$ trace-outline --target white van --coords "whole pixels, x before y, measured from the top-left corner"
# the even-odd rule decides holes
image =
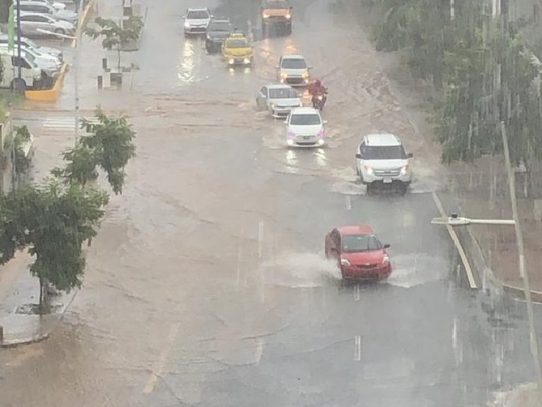
[[[42,71],[38,68],[33,59],[32,56],[22,51],[20,61],[16,50],[12,51],[2,50],[0,53],[0,57],[3,68],[3,72],[2,79],[0,83],[0,87],[5,88],[10,88],[20,90],[39,88],[42,80]],[[21,79],[18,78],[18,66],[21,66]]]

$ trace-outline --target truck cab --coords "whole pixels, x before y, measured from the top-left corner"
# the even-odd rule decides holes
[[[292,31],[293,8],[290,4],[288,0],[263,0],[261,8],[261,15],[263,35],[268,36],[272,33],[289,35]]]

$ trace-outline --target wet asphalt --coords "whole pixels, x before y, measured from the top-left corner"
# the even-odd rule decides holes
[[[440,186],[443,175],[426,163],[432,160],[396,97],[380,61],[359,24],[358,8],[343,0],[338,8],[330,1],[294,0],[296,14],[293,35],[286,38],[258,39],[257,7],[240,0],[209,4],[217,15],[230,15],[242,30],[251,18],[256,36],[256,65],[250,70],[228,70],[219,56],[206,55],[201,38],[183,39],[181,14],[195,2],[166,0],[150,5],[141,51],[132,57],[140,68],[128,90],[97,92],[88,85],[83,86],[82,108],[89,112],[98,101],[106,110],[125,112],[138,132],[138,155],[128,167],[128,181],[123,196],[113,197],[100,233],[89,249],[86,281],[61,325],[47,342],[0,353],[0,406],[372,406],[481,406],[493,399],[495,392],[533,378],[523,304],[493,294],[469,290],[456,272],[457,258],[445,230],[428,224],[438,214],[431,192]],[[274,81],[274,65],[281,53],[303,53],[330,88],[329,104],[325,111],[330,139],[326,149],[286,150],[283,124],[254,109],[254,95],[263,84]],[[362,133],[383,129],[403,135],[415,157],[416,179],[409,194],[367,196],[353,173],[354,149]],[[389,243],[394,271],[388,282],[362,285],[345,284],[323,254],[323,235],[337,225],[370,222],[383,242]],[[46,113],[27,121],[36,133],[36,173],[43,175],[61,149],[73,142],[70,132],[41,126],[56,113]],[[94,43],[83,42],[82,77],[91,83],[101,57]],[[70,81],[68,77],[60,107],[70,107]]]

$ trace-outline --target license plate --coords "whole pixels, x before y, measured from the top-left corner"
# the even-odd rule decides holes
[[[303,136],[303,139],[308,140],[312,138],[312,136]]]
[[[383,179],[383,182],[386,183],[392,183],[392,179],[388,177],[387,177]]]

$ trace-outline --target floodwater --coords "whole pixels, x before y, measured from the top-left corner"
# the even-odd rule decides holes
[[[338,12],[331,0],[296,0],[293,36],[257,40],[254,68],[229,71],[219,56],[206,54],[201,38],[183,38],[181,14],[194,2],[179,0],[143,1],[149,8],[140,52],[125,57],[139,67],[120,91],[94,89],[102,55],[98,42],[82,42],[81,106],[87,116],[98,103],[109,113],[126,113],[137,132],[137,156],[129,165],[124,195],[112,198],[99,234],[88,251],[88,266],[84,284],[61,325],[46,342],[0,353],[2,406],[257,406],[479,406],[494,399],[494,392],[532,379],[525,320],[515,302],[498,309],[483,306],[486,294],[468,291],[455,276],[456,261],[446,231],[428,224],[438,213],[430,192],[442,187],[442,169],[430,144],[422,141],[387,74],[389,62],[374,51],[363,28],[356,2],[344,0]],[[275,65],[282,53],[302,53],[331,90],[324,115],[328,123],[329,145],[320,149],[287,149],[284,145],[284,124],[256,110],[254,100],[259,87],[276,79]],[[338,269],[322,255],[324,235],[337,225],[370,222],[382,240],[389,244],[394,271],[387,283],[342,285]],[[362,134],[383,130],[398,134],[417,158],[412,166],[417,177],[408,195],[367,196],[353,168],[355,149]],[[43,176],[56,161],[59,152],[73,142],[72,128],[64,126],[73,104],[72,77],[68,75],[58,112],[27,113],[24,118],[36,135],[36,177]],[[231,15],[241,29],[251,21],[257,35],[256,6],[246,0],[209,2],[222,15]],[[120,9],[102,0],[99,13],[120,14]],[[496,314],[509,321],[511,329],[492,323]]]

